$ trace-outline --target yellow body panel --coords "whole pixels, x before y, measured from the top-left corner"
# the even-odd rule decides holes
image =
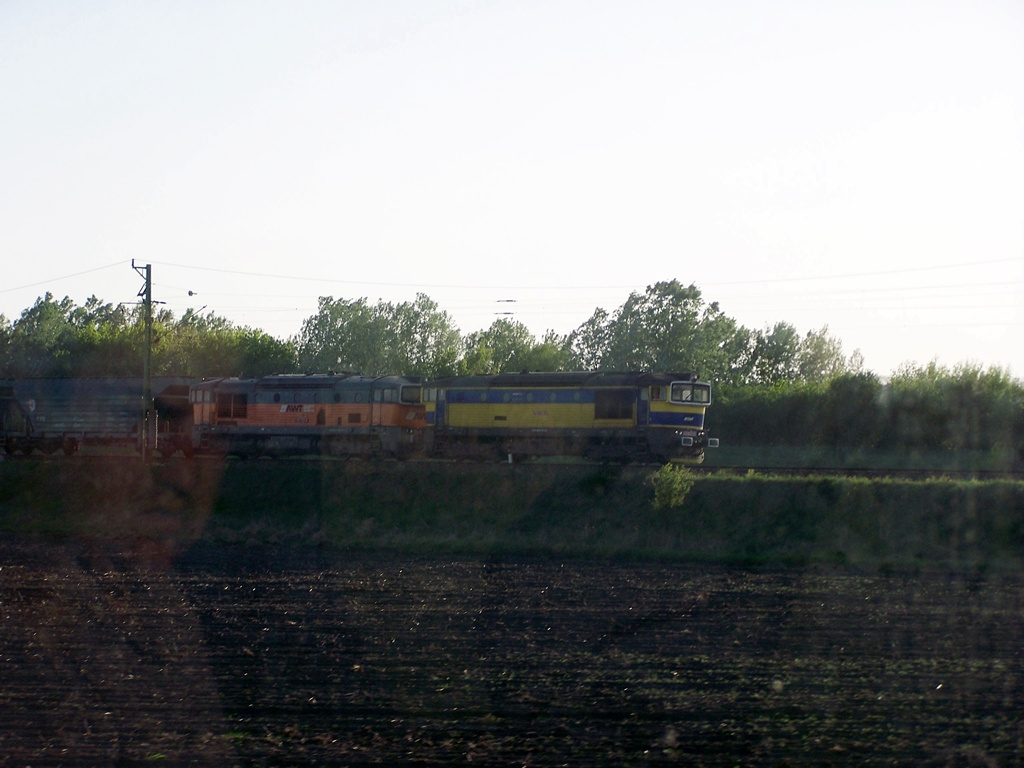
[[[635,413],[633,419],[607,419],[595,420],[593,403],[539,403],[449,403],[447,407],[448,415],[447,426],[452,427],[475,428],[542,429],[582,429],[631,427],[635,422]]]
[[[705,414],[707,409],[707,404],[692,404],[683,405],[666,401],[654,401],[649,403],[649,409],[651,413],[682,413]]]

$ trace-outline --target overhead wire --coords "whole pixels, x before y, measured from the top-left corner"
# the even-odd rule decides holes
[[[474,284],[403,283],[388,281],[360,281],[317,276],[290,275],[226,269],[215,267],[188,265],[165,262],[152,262],[162,266],[256,277],[354,285],[400,288],[410,288],[524,290],[616,290],[643,287],[634,285],[562,285],[552,286],[493,284],[484,285]],[[742,280],[704,283],[704,287],[785,282],[800,282],[816,280],[848,279],[858,277],[869,277],[971,267],[1018,261],[1024,261],[1024,257],[1006,258],[890,270],[876,270],[867,272]]]
[[[830,312],[868,311],[873,312],[898,311],[909,312],[939,309],[962,312],[979,310],[1014,309],[1020,305],[967,302],[971,298],[993,299],[993,292],[968,290],[999,286],[999,295],[1014,295],[1013,288],[1024,281],[1005,281],[962,282],[925,285],[824,288],[805,290],[774,291],[767,305],[743,307],[743,313],[784,311],[803,312],[821,309],[820,305],[795,307],[793,302],[826,296],[841,300],[827,305]],[[321,284],[466,291],[492,290],[507,296],[509,292],[528,291],[614,291],[620,294],[644,290],[640,285],[593,286],[589,285],[528,286],[401,283],[386,281],[360,281],[326,278],[322,276],[288,275],[156,261],[155,265],[179,269],[219,273],[265,279],[306,281]],[[598,307],[588,298],[559,298],[555,307],[545,298],[487,299],[475,296],[467,300],[460,297],[445,298],[440,309],[452,314],[503,315],[534,318],[579,317],[584,320]],[[157,283],[158,287],[201,297],[204,302],[213,297],[246,297],[246,305],[241,307],[222,302],[212,311],[281,314],[292,312],[316,312],[315,298],[302,294],[214,291],[193,291],[182,286]],[[751,279],[703,283],[699,287],[706,297],[709,288],[769,284],[801,283],[930,272],[1024,261],[1024,256],[900,269],[789,277]],[[14,287],[0,289],[1,294],[49,284],[123,265],[125,260]],[[749,302],[750,294],[730,290],[712,297],[719,305],[728,305],[737,301]],[[305,306],[272,306],[281,299],[304,300]],[[917,301],[942,299],[946,296],[951,300],[938,306],[912,303]],[[168,296],[168,301],[175,305],[187,303],[185,297]],[[497,310],[498,302],[513,302],[515,308]],[[267,304],[253,305],[253,299],[266,300]],[[936,293],[955,289],[955,295]],[[843,300],[844,296],[856,302],[855,306]]]
[[[0,289],[0,293],[8,293],[49,284],[76,277],[100,271],[124,264],[124,260],[119,260],[118,262],[74,273],[52,278],[45,280],[20,286],[10,288]]]

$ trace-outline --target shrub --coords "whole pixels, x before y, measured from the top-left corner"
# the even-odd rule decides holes
[[[666,464],[651,474],[649,479],[654,488],[654,499],[653,504],[656,509],[674,509],[682,506],[695,481],[695,476],[686,466]]]

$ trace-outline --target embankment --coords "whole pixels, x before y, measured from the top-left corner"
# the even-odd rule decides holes
[[[1001,481],[920,481],[748,476],[698,478],[680,507],[656,510],[650,468],[571,465],[481,465],[475,464],[264,461],[176,461],[144,468],[137,459],[117,461],[9,461],[0,463],[0,530],[10,533],[117,540],[154,558],[174,558],[196,543],[322,546],[428,554],[648,559],[766,564],[846,564],[863,567],[1017,568],[1024,564],[1024,483]]]

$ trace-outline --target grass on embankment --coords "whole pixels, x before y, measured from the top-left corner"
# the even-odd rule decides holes
[[[706,452],[705,467],[756,467],[766,470],[770,468],[908,470],[963,472],[1009,472],[1020,467],[1020,457],[1010,448],[986,450],[884,450],[878,449],[813,446],[758,446],[727,445]]]
[[[656,507],[650,467],[603,468],[583,465],[492,465],[425,463],[177,461],[144,469],[136,459],[122,463],[24,462],[0,463],[0,531],[115,539],[175,556],[196,542],[293,545],[327,545],[347,548],[396,550],[410,553],[656,559],[783,564],[826,563],[864,566],[1019,567],[1024,563],[1024,483],[1000,481],[919,481],[749,476],[696,478],[681,505]]]

